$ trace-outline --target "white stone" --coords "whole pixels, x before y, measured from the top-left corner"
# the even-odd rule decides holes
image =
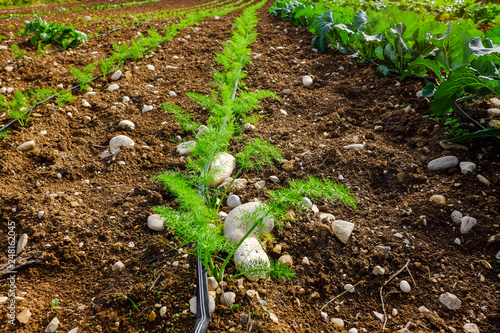
[[[236,195],[229,195],[227,199],[227,206],[231,208],[234,208],[242,204],[241,199]]]
[[[120,121],[118,125],[122,127],[127,127],[131,129],[134,129],[135,128],[135,124],[132,121],[128,120],[123,120],[121,121]]]
[[[461,245],[461,239],[457,237],[456,239],[455,237],[454,243],[458,245]]]
[[[272,181],[270,182],[272,182],[276,184],[280,183],[280,181],[278,177],[273,175],[268,178]]]
[[[480,182],[488,186],[491,184],[489,180],[483,176],[479,174],[478,173],[477,177]]]
[[[310,262],[308,258],[309,257],[303,257],[302,262],[303,264],[308,265],[310,264]]]
[[[401,280],[399,285],[401,290],[402,291],[406,293],[409,293],[411,291],[411,287],[409,283],[405,280]]]
[[[320,221],[324,221],[326,220],[328,222],[333,222],[335,220],[335,216],[332,214],[321,212],[318,215]]]
[[[453,222],[457,224],[461,223],[463,216],[463,215],[460,211],[456,210],[451,213],[451,218]]]
[[[496,97],[493,97],[492,99],[491,97],[489,101],[496,107],[500,107],[500,99]]]
[[[0,304],[5,303],[8,299],[9,301],[9,298],[4,296],[0,296]]]
[[[420,306],[418,309],[419,312],[423,313],[430,312],[430,311],[427,307],[423,306]]]
[[[27,324],[30,318],[32,313],[31,312],[28,308],[24,308],[16,317],[19,322],[23,324]]]
[[[120,271],[126,266],[120,261],[117,261],[117,262],[113,264],[112,269],[113,272]]]
[[[251,299],[252,299],[258,295],[258,293],[254,290],[251,289],[247,290],[245,294]]]
[[[169,95],[173,97],[176,97],[178,95],[173,91],[169,91]]]
[[[392,311],[392,316],[397,316],[398,314],[398,310],[395,308],[393,308]]]
[[[471,230],[473,226],[477,224],[477,220],[475,218],[467,216],[465,216],[462,218],[460,230],[462,234],[466,234],[467,233]]]
[[[166,306],[162,306],[159,311],[160,316],[163,317],[165,316],[167,311],[167,307]]]
[[[236,178],[233,183],[229,189],[229,191],[234,192],[239,192],[244,190],[248,183],[248,181],[244,178]],[[231,177],[227,177],[219,186],[225,189],[226,189],[233,180],[233,178]]]
[[[236,294],[233,292],[226,292],[221,295],[220,300],[221,304],[227,307],[229,307],[233,304],[234,304],[236,298]]]
[[[143,113],[148,112],[153,110],[153,106],[144,105],[142,109],[142,111]]]
[[[259,190],[263,189],[264,187],[265,189],[265,181],[263,180],[259,180],[261,181],[256,182],[254,185],[255,188]]]
[[[343,148],[349,150],[349,149],[353,149],[357,150],[360,149],[364,149],[364,145],[362,144],[351,144],[349,145],[343,146]]]
[[[123,103],[127,103],[131,100],[130,99],[128,96],[124,96],[122,102]]]
[[[197,309],[197,305],[196,302],[197,298],[196,297],[192,297],[189,302],[190,306],[190,311],[194,314],[196,314]],[[209,300],[209,312],[212,313],[215,311],[215,303],[214,298],[210,295],[208,296]]]
[[[82,106],[87,108],[91,108],[91,106],[86,99],[82,99]]]
[[[46,328],[45,331],[45,333],[52,333],[56,332],[58,326],[60,322],[57,317],[54,317]]]
[[[130,138],[124,135],[119,135],[117,136],[112,138],[109,143],[110,151],[112,154],[115,153],[120,150],[120,147],[124,147],[131,148],[135,145],[134,141]]]
[[[42,210],[43,211],[39,211],[37,214],[38,219],[42,219],[45,214],[46,213]]]
[[[260,267],[263,268],[270,268],[270,263],[269,258],[258,240],[252,237],[247,237],[242,243],[235,252],[233,259],[237,268],[243,272],[247,270],[255,269]],[[267,272],[258,271],[245,274],[246,277],[251,281],[256,281],[261,278],[267,278]]]
[[[67,332],[70,333],[78,333],[79,329],[79,327],[76,327],[74,328]]]
[[[347,221],[341,220],[336,220],[332,222],[332,227],[336,237],[343,243],[346,244],[354,228],[355,224]]]
[[[235,166],[235,158],[231,154],[225,153],[218,153],[214,158],[214,159],[210,165],[209,172],[210,177],[211,176],[212,180],[209,185],[213,187],[218,185],[222,183],[226,178],[230,176]]]
[[[354,293],[355,291],[355,289],[353,285],[351,284],[345,284],[344,286],[344,290],[349,291],[347,292]]]
[[[385,318],[383,314],[375,311],[372,311],[371,314],[378,320],[382,323],[386,322],[385,321]]]
[[[343,325],[345,325],[343,320],[339,318],[332,318],[331,321],[331,323],[335,326],[342,328],[345,326]]]
[[[28,235],[26,234],[22,234],[18,241],[16,251],[16,255],[20,254],[24,249],[26,246],[28,242]]]
[[[188,141],[180,143],[177,147],[176,150],[179,155],[184,155],[188,154],[193,151],[193,150],[196,146],[196,141]]]
[[[434,171],[436,171],[446,169],[457,166],[459,162],[458,163],[458,158],[454,156],[443,156],[445,157],[438,158],[433,160],[429,162],[427,166],[429,170]]]
[[[0,87],[0,94],[4,94],[7,90],[7,88],[6,87],[2,87],[1,89]]]
[[[277,315],[273,313],[269,313],[270,318],[274,323],[278,324],[279,321]]]
[[[358,333],[358,330],[356,328],[353,328],[349,329],[348,333]]]
[[[493,117],[499,117],[500,115],[500,109],[498,108],[489,108],[487,111],[490,116]]]
[[[312,84],[313,82],[313,78],[312,80],[311,76],[304,76],[302,79],[302,81],[303,85],[307,86]]]
[[[209,277],[207,278],[208,290],[210,291],[214,291],[218,289],[219,288],[219,284],[215,278],[216,277]]]
[[[376,275],[384,275],[385,273],[385,269],[380,266],[376,265],[372,271],[373,274]]]
[[[120,79],[122,75],[122,71],[121,70],[117,70],[111,77],[111,80],[115,81]]]
[[[469,172],[474,172],[476,169],[476,164],[472,162],[460,162],[460,164],[459,164],[462,174],[466,174]]]
[[[247,123],[242,126],[242,131],[243,133],[255,130],[256,127],[253,125],[249,123]]]
[[[445,293],[440,295],[439,301],[449,309],[452,310],[458,310],[461,306],[461,302],[456,295],[455,295],[451,293],[447,292]]]
[[[109,90],[107,91],[113,91],[119,89],[119,85],[117,84],[112,84],[110,85],[109,85],[107,89]]]
[[[151,64],[147,65],[147,69],[153,71],[155,70],[155,66],[153,65],[149,65]]]
[[[27,151],[32,149],[36,146],[35,141],[31,140],[26,142],[25,142],[18,146],[17,149],[20,151]]]
[[[313,204],[311,200],[309,198],[305,197],[301,198],[303,199],[304,203],[306,206],[306,207],[311,208]]]
[[[158,214],[153,214],[149,216],[147,220],[147,226],[152,230],[157,231],[161,231],[165,230],[164,219]]]
[[[463,327],[465,333],[480,333],[478,326],[474,323],[465,323]]]
[[[446,205],[446,200],[444,196],[440,195],[432,195],[429,200],[435,202],[437,204],[442,205]]]
[[[258,202],[250,202],[241,205],[233,209],[226,217],[224,227],[224,234],[230,242],[238,243],[252,226],[258,218],[262,216],[265,206]],[[256,237],[256,235],[267,233],[271,233],[274,227],[274,220],[270,217],[265,217],[262,222],[262,226],[257,226],[250,235],[250,237]]]
[[[325,312],[321,311],[320,314],[320,315],[324,321],[328,322],[328,314]]]
[[[278,259],[278,262],[280,262],[290,267],[293,265],[293,259],[291,255],[287,254],[283,255]]]

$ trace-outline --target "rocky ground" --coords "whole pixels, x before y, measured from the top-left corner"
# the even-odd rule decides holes
[[[346,185],[357,198],[357,208],[317,203],[319,213],[305,210],[296,220],[273,231],[274,240],[262,244],[273,260],[289,254],[296,277],[291,280],[230,281],[222,291],[235,293],[232,306],[221,305],[218,296],[209,331],[214,332],[364,332],[380,331],[386,318],[386,332],[476,332],[500,332],[499,282],[500,218],[500,141],[487,139],[465,143],[464,149],[445,149],[438,143],[449,136],[440,124],[422,116],[430,114],[429,101],[419,95],[423,82],[383,77],[375,68],[330,49],[324,54],[313,51],[310,33],[268,14],[269,2],[259,11],[258,40],[251,46],[254,59],[245,82],[250,90],[270,89],[279,95],[279,100],[265,99],[258,114],[262,115],[254,130],[234,139],[229,150],[233,153],[240,151],[244,142],[257,136],[282,149],[289,163],[241,175],[247,184],[236,192],[243,203],[269,198],[267,191],[285,186],[293,179],[321,177]],[[181,131],[170,114],[162,113],[161,104],[168,101],[188,109],[200,123],[208,116],[184,95],[188,92],[210,93],[216,52],[221,52],[239,10],[217,19],[209,18],[184,31],[144,60],[127,63],[119,80],[108,77],[92,84],[94,94],[75,92],[77,99],[62,108],[49,104],[37,108],[26,127],[13,126],[10,135],[0,142],[0,226],[6,235],[15,221],[16,244],[24,233],[28,238],[21,256],[28,262],[16,272],[16,325],[7,323],[9,275],[3,274],[0,292],[0,330],[22,332],[43,331],[56,316],[60,333],[79,327],[79,332],[189,332],[195,320],[188,303],[195,294],[194,259],[168,230],[154,231],[146,225],[154,205],[172,205],[173,197],[151,177],[165,170],[184,169],[185,158],[177,153],[177,136],[186,141],[192,138]],[[93,40],[72,50],[46,56],[34,61],[13,63],[9,50],[3,50],[0,88],[24,89],[74,84],[68,66],[82,66],[108,54],[111,41],[122,42],[152,27],[161,30],[169,22],[154,20]],[[9,36],[0,45],[18,44],[36,56],[26,37],[10,38],[24,19],[0,20],[1,35]],[[322,212],[354,224],[354,230],[345,245],[333,234],[332,223]],[[500,107],[498,100],[482,100],[464,107],[475,119],[488,118],[487,109]],[[112,11],[133,14],[175,8],[175,2],[164,1]],[[117,135],[126,135],[135,145],[107,158],[101,155]],[[49,16],[45,19],[78,20],[78,16],[104,14],[83,12]],[[1,263],[8,263],[8,240],[0,242]],[[20,144],[34,140],[31,150],[19,150]],[[457,310],[447,300],[455,300],[448,292],[462,302]],[[356,288],[325,305],[351,285]],[[91,31],[99,25],[90,21],[85,28]],[[183,4],[190,7],[204,2],[195,0]],[[312,84],[304,85],[303,76],[311,76]],[[468,173],[463,162],[476,164]],[[110,84],[119,85],[116,90],[108,91]],[[144,105],[153,106],[151,111],[143,112]],[[232,210],[224,203],[223,212]],[[4,125],[9,118],[0,115]],[[466,219],[458,219],[458,210]]]

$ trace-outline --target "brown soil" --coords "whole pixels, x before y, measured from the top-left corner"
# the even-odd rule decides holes
[[[430,114],[428,100],[415,97],[423,83],[382,77],[373,67],[329,49],[325,54],[312,52],[310,33],[268,14],[269,3],[260,10],[257,41],[252,45],[252,55],[261,54],[248,68],[248,89],[269,89],[279,94],[280,100],[264,99],[260,113],[265,116],[252,132],[234,140],[229,150],[236,153],[244,141],[254,137],[265,138],[283,150],[288,160],[296,160],[293,171],[286,171],[280,166],[242,175],[250,181],[241,200],[266,199],[266,190],[287,185],[288,181],[312,176],[330,179],[349,187],[358,200],[357,211],[340,205],[320,205],[320,210],[357,225],[346,246],[331,234],[329,225],[309,211],[298,217],[296,221],[274,232],[274,244],[266,243],[267,252],[274,260],[281,256],[272,250],[276,244],[293,257],[296,276],[292,281],[245,281],[242,290],[232,280],[225,289],[237,293],[236,305],[229,309],[218,303],[209,328],[210,332],[342,332],[354,327],[367,332],[381,331],[383,325],[369,313],[382,311],[379,288],[409,261],[408,267],[383,288],[388,333],[407,326],[411,332],[450,332],[449,325],[461,332],[465,322],[475,322],[482,332],[500,332],[499,262],[494,258],[500,247],[500,155],[498,140],[478,140],[467,144],[468,151],[445,151],[437,143],[448,136],[441,127],[423,115]],[[187,91],[210,93],[212,68],[218,68],[214,58],[231,34],[231,25],[241,10],[218,19],[210,18],[182,32],[147,59],[125,65],[131,75],[118,81],[120,90],[108,92],[109,78],[93,83],[94,97],[75,92],[79,97],[64,107],[45,105],[35,109],[36,118],[25,127],[14,126],[10,135],[0,143],[0,227],[7,233],[7,222],[15,221],[17,238],[25,233],[30,237],[25,251],[41,261],[19,268],[17,275],[17,313],[27,306],[33,314],[27,324],[8,325],[6,303],[0,304],[0,331],[42,332],[55,315],[61,321],[58,331],[65,332],[79,325],[81,332],[189,332],[195,322],[187,303],[195,294],[194,258],[172,249],[180,247],[173,234],[152,232],[145,223],[154,205],[171,203],[173,197],[151,178],[163,170],[182,169],[185,161],[176,154],[175,136],[183,134],[171,115],[160,112],[160,104],[167,101],[181,105],[202,122],[207,115],[184,95]],[[109,52],[111,41],[123,42],[153,26],[160,31],[168,22],[153,21],[94,40],[73,50],[15,64],[12,73],[3,69],[13,61],[6,52],[0,71],[3,86],[23,89],[73,84],[68,67],[88,64],[91,51],[99,50],[96,60]],[[476,173],[463,175],[457,167],[437,173],[427,170],[428,161],[448,154],[477,164],[479,173],[491,181],[490,187],[478,181]],[[135,140],[135,147],[108,159],[100,156],[111,138],[122,133]],[[449,216],[454,209],[476,218],[479,223],[463,237]],[[344,290],[344,285],[360,282],[355,291],[341,296],[323,310],[331,317],[345,320],[344,330],[322,320],[319,309]],[[447,310],[439,303],[439,295],[450,291],[463,302],[458,311]],[[476,117],[485,117],[489,102],[484,100],[468,108]],[[175,2],[160,1],[145,10],[175,9]],[[38,145],[32,150],[23,153],[15,147],[31,139]],[[399,280],[407,279],[413,288],[408,295],[399,291]],[[244,294],[252,288],[267,302],[265,306]],[[118,121],[128,119],[137,124],[134,130],[119,128]],[[0,242],[0,262],[7,262],[7,240]],[[434,193],[446,197],[446,205],[438,205],[428,200]],[[17,20],[1,20],[2,34],[16,32],[8,24]],[[385,276],[375,276],[370,272],[376,264],[386,268]],[[364,150],[345,150],[344,145],[366,142]],[[110,269],[118,259],[126,268],[117,274]],[[302,76],[311,74],[315,83],[303,87]],[[29,48],[26,37],[20,37],[10,42]],[[256,190],[252,183],[266,179],[266,189]],[[7,296],[8,284],[4,274],[0,296]],[[76,21],[83,13],[54,16]],[[132,14],[145,11],[139,7],[116,10]],[[386,258],[376,247],[381,245],[392,247]],[[167,306],[166,316],[160,318],[158,304]],[[143,104],[154,105],[154,111],[141,113]],[[277,186],[268,179],[275,174],[282,181]],[[277,315],[279,324],[270,321],[268,310]],[[127,295],[139,307],[138,311],[120,294]],[[124,95],[131,97],[133,104],[121,104]],[[60,309],[52,309],[51,300],[58,298]],[[417,310],[422,304],[432,311],[425,314]],[[83,97],[87,99],[93,108],[81,107]],[[158,315],[154,321],[147,320],[152,310]],[[241,321],[243,314],[252,317],[250,322]],[[40,210],[46,211],[41,221],[36,215]],[[146,70],[148,63],[157,67],[155,71]],[[182,4],[195,5],[203,2],[194,0]],[[309,257],[310,265],[302,264],[303,257]],[[463,245],[453,243],[458,236]],[[178,97],[168,96],[174,90]]]

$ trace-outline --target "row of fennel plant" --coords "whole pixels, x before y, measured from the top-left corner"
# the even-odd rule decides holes
[[[222,233],[223,226],[217,215],[222,201],[231,185],[221,194],[218,188],[211,186],[214,176],[217,172],[212,163],[218,154],[226,152],[235,134],[239,133],[241,124],[246,122],[250,112],[259,108],[259,100],[278,96],[270,91],[260,91],[252,92],[240,89],[245,86],[242,80],[247,76],[243,69],[251,60],[249,46],[256,40],[257,11],[266,1],[260,3],[247,9],[235,21],[233,35],[229,42],[225,43],[223,52],[216,55],[216,61],[222,67],[223,71],[214,70],[214,88],[209,96],[193,92],[186,94],[200,106],[208,110],[210,115],[203,132],[198,131],[195,146],[187,160],[186,172],[167,171],[154,177],[171,192],[178,202],[176,209],[164,206],[157,206],[153,209],[164,218],[165,223],[182,243],[197,243],[197,256],[217,281],[223,280],[225,270],[236,250],[252,232],[262,230],[264,217],[272,217],[279,222],[290,208],[302,208],[304,201],[302,196],[306,195],[313,200],[320,198],[332,203],[338,200],[355,208],[355,199],[344,187],[325,180],[311,178],[307,180],[291,181],[289,187],[270,192],[271,199],[251,216],[245,216],[245,220],[252,220],[247,232],[237,244],[230,243]],[[282,160],[282,152],[267,141],[256,138],[246,143],[244,149],[235,155],[238,167],[234,180],[245,170],[252,169],[259,171],[266,165],[271,165]],[[272,261],[270,266],[264,265],[242,265],[230,279],[249,273],[259,276],[282,277],[294,277],[293,272],[286,266]],[[172,113],[183,130],[195,132],[199,124],[193,121],[191,114],[176,105],[165,102],[162,109]],[[221,254],[227,254],[219,266],[215,261]]]
[[[196,12],[178,13],[185,17],[180,19],[178,23],[173,24],[164,29],[164,34],[162,37],[155,29],[150,29],[147,37],[141,35],[136,42],[133,38],[130,44],[126,43],[121,44],[113,43],[114,52],[111,56],[90,64],[81,69],[70,66],[70,72],[79,83],[69,90],[65,90],[47,97],[40,102],[34,103],[20,103],[19,101],[22,96],[26,100],[27,96],[18,91],[14,92],[14,97],[9,102],[3,94],[0,103],[0,112],[7,112],[12,120],[8,123],[0,127],[0,139],[5,138],[8,133],[7,129],[15,123],[19,123],[22,127],[25,125],[31,113],[35,107],[61,95],[65,102],[70,101],[71,91],[78,88],[83,91],[93,81],[110,73],[123,66],[125,62],[131,59],[136,60],[142,57],[146,52],[155,50],[158,45],[170,40],[184,28],[192,26],[197,23],[208,17],[221,16],[247,5],[248,2],[235,6],[228,5],[210,10],[203,10]],[[101,74],[94,76],[95,71],[100,64]]]

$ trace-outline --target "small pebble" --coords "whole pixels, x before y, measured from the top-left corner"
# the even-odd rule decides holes
[[[465,333],[480,333],[478,326],[474,323],[465,323],[463,327]]]
[[[236,294],[233,292],[225,292],[225,293],[221,295],[220,300],[221,304],[225,306],[229,307],[233,304],[234,304],[236,298]]]
[[[280,183],[280,181],[278,177],[273,175],[268,178],[275,184]]]
[[[311,76],[304,76],[302,79],[303,85],[307,86],[312,84],[313,82],[313,78],[312,80]]]
[[[113,263],[112,270],[113,272],[117,271],[121,271],[125,266],[121,261],[119,261],[114,264]]]
[[[355,291],[355,289],[353,285],[351,284],[345,284],[344,286],[344,290],[346,290],[351,293],[354,293]]]
[[[169,95],[173,97],[176,97],[178,95],[173,91],[169,91]]]
[[[478,173],[477,177],[480,182],[488,186],[491,184],[489,180],[483,176],[479,174]]]
[[[403,292],[408,293],[411,291],[411,287],[409,283],[405,280],[401,280],[400,283],[400,288]]]
[[[109,85],[107,89],[109,90],[107,91],[113,91],[119,89],[119,85],[117,84],[112,84],[110,85]]]
[[[39,211],[37,214],[38,219],[42,219],[44,216],[45,212],[42,210],[43,211]]]
[[[460,230],[461,234],[465,234],[469,232],[472,228],[473,226],[477,224],[477,220],[474,218],[469,216],[465,216],[462,218]]]
[[[16,148],[20,151],[27,151],[32,149],[36,146],[35,141],[31,140],[23,143]]]
[[[349,329],[348,333],[358,333],[358,330],[356,328],[353,328]]]
[[[165,230],[165,227],[163,218],[158,214],[153,214],[148,217],[147,222],[148,228],[155,231],[161,231]]]
[[[293,259],[291,255],[287,254],[283,255],[277,260],[280,262],[290,267],[293,265]]]
[[[115,81],[120,79],[122,75],[122,74],[121,70],[118,70],[111,76],[111,80]]]
[[[445,196],[439,195],[433,195],[432,197],[431,195],[430,201],[432,201],[436,203],[437,204],[442,205],[446,205],[446,201],[444,197]]]
[[[147,65],[147,69],[153,71],[155,70],[155,66],[153,65]]]
[[[309,257],[304,257],[302,261],[303,264],[308,265],[310,264],[310,262],[308,258]]]
[[[420,306],[418,309],[419,312],[424,313],[430,312],[430,311],[427,307],[423,306]]]
[[[451,293],[447,292],[445,293],[440,295],[439,301],[449,309],[452,310],[458,310],[461,306],[461,302],[456,295],[455,295]]]
[[[124,96],[122,102],[123,103],[127,103],[131,100],[130,99],[128,96]]]
[[[474,172],[476,169],[476,164],[472,162],[460,162],[460,164],[459,164],[462,174],[466,174],[469,172]]]
[[[453,222],[457,224],[461,223],[463,216],[463,215],[460,211],[456,210],[451,213],[451,218]]]
[[[272,313],[268,314],[270,315],[270,319],[275,323],[277,324],[278,322],[278,316],[277,318],[276,314]]]
[[[385,269],[380,266],[375,266],[373,270],[372,271],[373,274],[376,275],[384,275],[385,273]]]
[[[52,333],[56,332],[58,326],[60,322],[57,317],[54,317],[46,328],[45,331],[45,333]]]
[[[231,208],[234,208],[242,204],[241,200],[239,196],[232,194],[234,195],[230,195],[227,199],[227,206]]]
[[[438,158],[433,160],[429,162],[427,166],[430,171],[435,171],[442,170],[457,166],[458,164],[458,158],[454,156],[443,156],[445,157]]]
[[[142,109],[143,114],[144,112],[148,112],[153,110],[153,106],[144,105]]]
[[[120,121],[118,125],[122,127],[127,127],[131,129],[134,129],[135,128],[135,124],[132,121],[128,120],[123,120],[121,121]]]
[[[331,323],[335,326],[342,328],[345,326],[343,325],[345,325],[343,320],[339,318],[332,318],[331,321]]]

